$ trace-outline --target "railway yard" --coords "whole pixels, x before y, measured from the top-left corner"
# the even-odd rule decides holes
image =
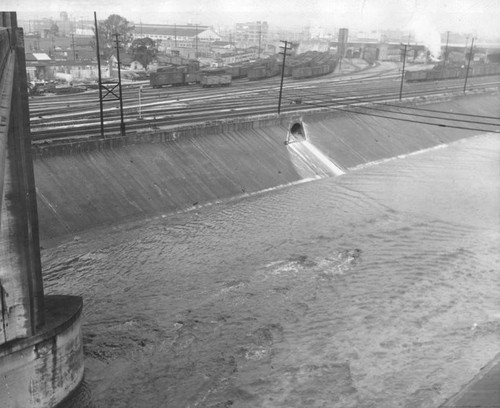
[[[127,133],[183,125],[194,125],[218,121],[277,114],[280,85],[280,76],[256,81],[245,79],[234,80],[229,87],[204,89],[201,85],[188,85],[155,89],[146,81],[122,83],[124,121]],[[401,72],[395,63],[381,63],[374,66],[352,65],[344,64],[344,71],[306,80],[286,78],[283,87],[281,113],[300,112],[322,109],[349,111],[364,114],[397,117],[405,121],[405,116],[414,113],[396,112],[390,103],[399,100],[401,81]],[[30,96],[30,122],[33,141],[37,143],[49,141],[100,137],[99,91],[95,89],[76,94]],[[403,98],[426,97],[439,94],[463,91],[464,79],[451,79],[436,81],[404,82]],[[120,119],[119,100],[103,102],[105,137],[112,137],[120,134]],[[500,75],[468,78],[467,91],[498,87],[500,83]],[[473,126],[465,119],[460,123],[453,117],[453,126]],[[493,127],[485,124],[480,130],[494,131]],[[445,116],[438,118],[442,126],[447,126]],[[421,123],[430,122],[427,116]]]

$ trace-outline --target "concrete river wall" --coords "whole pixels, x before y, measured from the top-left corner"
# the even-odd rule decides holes
[[[432,126],[343,111],[336,111],[274,118],[177,130],[156,130],[114,139],[82,141],[62,144],[41,144],[33,147],[40,229],[42,244],[46,241],[76,234],[85,229],[184,210],[210,203],[251,194],[289,184],[340,174],[364,164],[414,152],[485,132],[445,127]],[[426,109],[449,112],[464,112],[499,117],[499,94],[481,94],[425,104]],[[300,117],[309,142],[285,144],[290,127]],[[320,156],[317,152],[322,152],[337,166],[338,171]],[[397,116],[406,119],[432,122],[427,118]],[[366,110],[362,111],[377,115],[381,112]],[[481,126],[470,124],[472,128]]]

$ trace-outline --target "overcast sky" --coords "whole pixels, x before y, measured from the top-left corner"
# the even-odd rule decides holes
[[[206,25],[223,26],[241,22],[263,20],[280,27],[295,26],[320,26],[330,29],[342,27],[353,29],[396,29],[444,32],[448,30],[486,36],[500,37],[500,0],[148,0],[1,0],[1,10],[17,11],[19,20],[31,19],[43,17],[58,17],[61,11],[67,11],[71,18],[92,20],[95,10],[99,19],[104,19],[111,14],[119,14],[136,23],[174,23],[181,24],[189,22]]]

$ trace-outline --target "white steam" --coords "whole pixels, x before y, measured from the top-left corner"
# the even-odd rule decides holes
[[[419,15],[413,17],[408,27],[414,33],[416,42],[422,44],[426,46],[430,52],[431,56],[435,59],[439,58],[441,54],[441,36],[439,32],[432,23],[427,17],[423,15]]]

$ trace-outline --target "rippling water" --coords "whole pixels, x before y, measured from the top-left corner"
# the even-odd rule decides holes
[[[289,187],[240,200],[113,228],[91,231],[68,243],[42,251],[46,292],[72,294],[84,296],[84,342],[86,361],[86,391],[94,407],[436,407],[468,381],[500,350],[499,252],[500,236],[500,142],[489,134],[420,154],[353,171],[341,176]]]

